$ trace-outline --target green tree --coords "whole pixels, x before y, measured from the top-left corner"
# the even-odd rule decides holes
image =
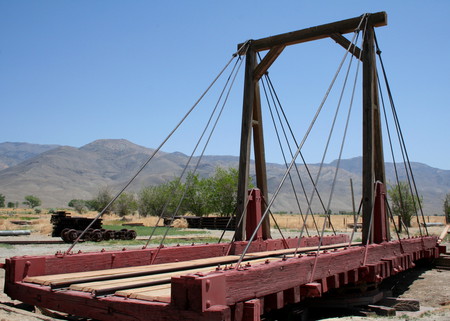
[[[8,202],[7,204],[7,208],[15,208],[16,207],[14,202]]]
[[[125,215],[133,214],[137,209],[137,203],[133,194],[122,193],[115,202],[113,206],[114,212],[118,215],[122,217],[127,216]]]
[[[200,178],[198,174],[188,173],[185,183],[181,183],[178,178],[158,186],[145,187],[138,193],[138,210],[140,215],[145,216],[150,215],[159,216],[163,212],[165,216],[170,216],[178,209],[177,215],[182,215],[187,212],[198,216],[202,216],[211,213],[218,213],[224,216],[230,215],[234,212],[237,202],[238,171],[233,168],[225,169],[218,167],[212,177],[208,178]],[[180,205],[180,199],[184,194],[184,198]]]
[[[79,214],[81,214],[86,211],[87,207],[86,205],[86,201],[85,200],[77,199],[72,199],[68,204],[69,207],[73,207]]]
[[[184,198],[181,209],[182,212],[190,212],[197,216],[202,216],[210,213],[211,209],[210,203],[208,197],[209,185],[207,180],[199,178],[198,174],[189,173],[187,176],[186,181],[183,187]]]
[[[170,183],[166,183],[158,186],[152,186],[146,187],[141,190],[138,195],[138,209],[139,215],[144,216],[160,216],[164,209],[164,213],[167,217],[172,212],[174,205],[172,200],[171,202],[170,187]]]
[[[5,206],[5,196],[2,194],[0,194],[0,208],[4,208]]]
[[[25,196],[23,204],[29,206],[30,208],[34,208],[41,205],[41,200],[37,197],[33,195],[29,195]]]
[[[210,207],[212,211],[218,213],[223,216],[227,216],[232,214],[236,208],[237,200],[238,173],[237,169],[233,168],[225,169],[218,167],[212,177],[208,179],[207,186],[208,193],[207,198],[210,203]]]
[[[407,182],[399,182],[399,184],[394,185],[389,189],[388,193],[390,197],[391,201],[391,207],[393,214],[399,216],[403,222],[406,227],[411,227],[411,219],[418,209],[422,200],[418,197],[414,196],[410,193],[410,188]],[[400,229],[401,231],[401,224]]]
[[[96,199],[91,199],[93,200],[85,200],[85,206],[86,206],[88,210],[95,211],[99,208],[99,205]]]
[[[107,187],[104,187],[99,190],[96,197],[89,203],[92,207],[92,209],[99,212],[103,211],[113,198],[111,190]],[[105,210],[104,214],[109,214],[112,210],[111,206]]]
[[[443,206],[444,212],[446,219],[446,223],[449,224],[450,224],[450,193],[446,195]]]

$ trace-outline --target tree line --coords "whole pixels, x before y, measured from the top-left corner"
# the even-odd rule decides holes
[[[237,197],[238,171],[233,168],[225,169],[218,167],[212,177],[200,178],[198,174],[189,173],[184,183],[176,179],[160,185],[144,187],[137,194],[122,193],[112,206],[106,210],[106,213],[114,212],[120,216],[125,216],[138,211],[140,216],[157,216],[161,215],[170,216],[175,213],[181,215],[188,213],[198,216],[214,213],[220,216],[227,216],[232,214],[236,207]],[[411,226],[411,221],[422,201],[421,197],[412,196],[408,184],[404,182],[392,186],[388,191],[390,197],[391,209],[394,215],[398,216],[406,227]],[[102,188],[92,200],[73,199],[67,204],[80,214],[88,210],[101,211],[113,200],[113,193],[107,188]],[[41,200],[36,195],[26,195],[22,204],[30,208],[35,208],[41,205]],[[450,224],[450,193],[445,196],[443,210],[447,224]],[[0,193],[0,208],[18,208],[18,202],[6,202],[6,197]]]
[[[24,202],[23,200],[22,204],[25,205],[30,208],[34,208],[41,205],[41,200],[36,196],[32,195],[28,195],[24,197]],[[19,207],[19,202],[12,202],[10,201],[6,203],[6,197],[2,194],[0,194],[0,208],[5,208],[3,207],[11,208],[15,208]]]
[[[189,213],[196,216],[203,216],[212,213],[222,216],[229,216],[234,212],[237,202],[238,170],[231,168],[225,169],[217,167],[212,177],[202,178],[197,174],[189,173],[183,182],[178,179],[174,179],[166,183],[155,186],[148,186],[143,188],[135,194],[129,193],[122,193],[112,205],[104,212],[107,213],[113,212],[120,216],[125,216],[133,213],[137,211],[140,216],[172,216],[173,214],[182,215]],[[94,199],[88,200],[73,199],[68,204],[69,207],[73,207],[77,212],[81,213],[86,210],[102,211],[110,203],[114,196],[108,188],[103,188],[98,193]]]

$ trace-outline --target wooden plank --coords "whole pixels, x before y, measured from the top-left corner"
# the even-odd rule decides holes
[[[55,286],[65,284],[68,282],[89,282],[102,278],[107,279],[120,277],[129,277],[136,276],[142,273],[149,275],[159,273],[179,270],[193,268],[198,268],[206,266],[231,263],[238,260],[240,256],[234,255],[228,256],[216,257],[205,259],[200,259],[189,261],[151,265],[112,269],[92,271],[50,275],[30,277],[26,277],[23,281],[44,285]]]
[[[139,299],[149,301],[153,301],[164,302],[169,303],[171,296],[171,284],[165,284],[163,285],[152,286],[146,287],[133,289],[118,291],[113,294],[115,295],[133,299]]]
[[[201,273],[208,273],[216,270],[216,266],[208,266],[210,267],[183,270],[172,272],[152,275],[109,280],[94,282],[72,284],[69,288],[71,290],[94,293],[96,295],[108,293],[113,293],[125,289],[170,283],[172,277],[175,277],[185,275]],[[261,259],[251,260],[246,262],[246,266],[250,266],[266,262],[267,261],[272,262],[280,259],[276,258],[269,259],[265,258]]]
[[[255,51],[261,51],[270,49],[275,46],[285,45],[285,46],[321,39],[325,38],[334,33],[345,34],[355,31],[361,23],[362,16],[326,24],[313,27],[292,32],[281,34],[252,41],[251,46]],[[378,27],[387,25],[387,16],[386,12],[379,12],[377,13],[369,14],[368,26]],[[239,49],[243,44],[238,44]]]
[[[144,292],[136,293],[131,295],[130,298],[135,299],[137,299],[149,301],[154,301],[161,302],[170,303],[171,295],[171,291],[170,287],[166,289],[154,290],[148,292]]]
[[[133,287],[155,285],[165,283],[169,283],[172,277],[196,273],[201,272],[210,272],[214,270],[210,267],[206,268],[194,269],[179,271],[175,272],[163,273],[155,275],[135,277],[128,278],[122,279],[117,279],[94,282],[80,283],[74,284],[69,287],[70,290],[74,290],[78,291],[96,293],[110,292],[110,291],[114,292],[121,289],[131,288]]]
[[[368,305],[369,310],[374,311],[377,315],[382,316],[395,316],[396,314],[396,310],[393,308],[384,306],[374,305]]]
[[[236,255],[217,257],[180,262],[151,265],[112,269],[50,275],[26,277],[24,280],[26,282],[55,287],[68,286],[74,283],[83,283],[113,279],[124,278],[161,273],[165,272],[176,271],[184,269],[199,268],[207,266],[212,266],[235,263],[240,257]],[[244,261],[273,256],[280,256],[286,254],[292,254],[295,249],[282,249],[284,250],[267,251],[247,254]],[[348,246],[348,243],[341,243],[322,247],[322,249],[330,249]],[[305,247],[299,249],[299,253],[316,250],[316,247]],[[358,245],[361,243],[353,243],[353,245]]]
[[[169,289],[171,288],[171,284],[163,284],[161,285],[157,285],[145,287],[128,289],[124,290],[117,291],[113,294],[115,295],[125,297],[130,297],[134,294],[146,292],[150,292],[156,290]]]

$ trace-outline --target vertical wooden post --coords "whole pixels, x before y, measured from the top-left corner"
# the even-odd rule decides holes
[[[374,177],[374,182],[382,182],[383,188],[378,191],[384,195],[376,195],[384,200],[385,200],[386,192],[386,188],[385,167],[383,145],[382,137],[381,116],[379,99],[378,94],[378,77],[375,64],[375,56],[374,54],[372,88],[373,92],[373,138],[374,140],[373,145]],[[379,220],[378,224],[382,221],[383,226],[376,228],[377,225],[374,225],[374,234],[377,234],[375,242],[380,243],[376,240],[383,240],[387,241],[390,240],[390,228],[389,219],[387,216],[387,212],[385,208],[385,204],[384,201],[381,205],[379,216],[383,216]]]
[[[264,143],[263,132],[263,125],[260,95],[259,84],[256,80],[255,84],[253,112],[253,120],[252,124],[253,126],[254,146],[256,181],[257,188],[259,189],[264,200],[261,203],[261,210],[263,214],[266,209],[266,202],[268,201],[267,178]],[[262,238],[267,239],[271,238],[270,229],[270,217],[267,215],[262,224]]]
[[[253,234],[261,219],[262,213],[263,213],[261,209],[263,204],[261,197],[261,191],[258,189],[253,189],[249,195],[249,203],[247,207],[247,212],[248,214],[246,218],[246,240],[249,240]],[[263,238],[262,225],[257,231],[255,235],[255,240]]]
[[[236,227],[235,240],[240,241],[244,240],[245,224],[245,218],[241,219],[241,216],[245,215],[245,207],[247,200],[248,179],[249,175],[251,138],[253,114],[253,106],[255,94],[255,81],[253,75],[256,63],[256,54],[250,43],[246,56],[246,64],[244,84],[243,110],[242,119],[240,151],[239,166],[239,173],[237,197],[237,212],[236,214],[237,222],[242,221],[241,224]]]
[[[363,199],[362,214],[363,219],[362,228],[362,241],[364,245],[368,240],[370,244],[373,239],[373,235],[370,231],[370,227],[371,215],[374,202],[374,180],[373,137],[373,120],[374,88],[373,79],[374,81],[374,63],[375,59],[374,50],[374,29],[369,25],[365,31],[364,37],[362,61],[363,61],[363,124],[362,128],[363,160],[363,172],[362,195]]]
[[[363,243],[366,243],[370,235],[369,243],[373,243],[374,239],[379,242],[390,238],[389,231],[389,221],[386,217],[386,211],[377,206],[376,210],[378,211],[377,219],[381,220],[383,227],[377,224],[370,224],[371,217],[374,206],[374,184],[378,181],[385,184],[385,173],[380,112],[379,106],[378,89],[378,84],[376,70],[374,39],[374,30],[372,26],[368,26],[364,36],[363,53],[363,159],[363,222],[362,237]],[[372,232],[368,229],[372,225]],[[374,236],[375,232],[380,235]],[[384,203],[379,206],[384,207]],[[379,215],[383,215],[382,220]]]

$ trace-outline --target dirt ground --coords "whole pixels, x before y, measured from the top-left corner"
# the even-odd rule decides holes
[[[429,267],[417,267],[414,269],[406,272],[392,280],[390,286],[393,294],[401,298],[409,298],[419,300],[421,307],[421,311],[417,312],[410,312],[392,317],[388,317],[388,320],[405,320],[446,321],[450,320],[450,270],[442,270]],[[32,307],[25,306],[18,301],[13,301],[3,293],[4,275],[4,270],[0,268],[0,321],[39,321],[44,320],[48,321],[61,320],[82,320],[75,318],[70,319],[61,315],[51,317],[44,315],[39,311],[36,313],[31,312]],[[5,259],[12,256],[53,254],[59,250],[63,251],[67,249],[67,244],[15,245],[9,245],[5,246],[0,244],[0,263],[3,263]],[[339,318],[327,319],[338,321],[380,320],[380,317],[341,317]],[[78,244],[76,248],[85,251],[98,251],[102,249],[91,242],[90,244]],[[27,238],[31,238],[40,239],[54,239],[49,237],[32,235]],[[17,240],[27,237],[15,237],[12,239]],[[450,251],[450,244],[447,243],[447,251]],[[116,245],[117,249],[124,246]],[[0,242],[6,240],[3,236]],[[114,248],[108,248],[109,251]]]

